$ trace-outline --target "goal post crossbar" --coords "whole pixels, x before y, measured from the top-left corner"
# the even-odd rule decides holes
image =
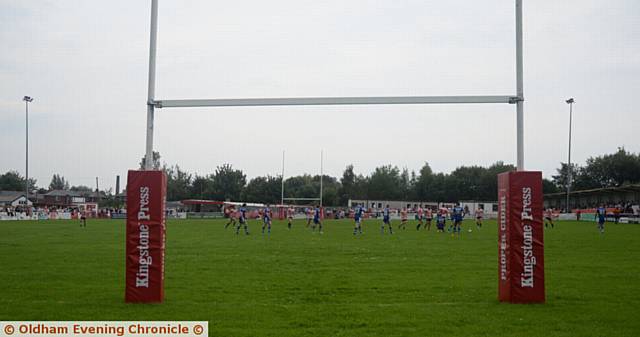
[[[145,170],[151,170],[153,161],[154,115],[155,108],[170,107],[201,107],[258,106],[293,105],[335,105],[358,104],[451,104],[474,103],[507,103],[516,105],[516,159],[518,171],[524,171],[524,101],[523,78],[523,0],[515,0],[515,78],[516,90],[515,95],[505,96],[419,96],[397,97],[328,97],[306,98],[259,98],[172,100],[155,100],[156,64],[157,32],[158,22],[158,0],[151,0],[151,12],[149,58],[149,74],[147,102],[147,114],[145,160]]]
[[[503,103],[514,104],[523,99],[520,97],[504,95],[502,96],[384,96],[362,97],[303,97],[281,98],[247,98],[225,99],[190,99],[168,100],[155,100],[148,103],[152,105],[156,108],[189,107],[222,107],[245,106],[281,106],[304,105],[344,105],[391,104],[492,104]]]

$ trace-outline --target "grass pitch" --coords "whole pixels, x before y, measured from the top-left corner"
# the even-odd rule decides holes
[[[167,231],[165,303],[157,305],[124,304],[124,220],[90,220],[86,229],[74,221],[0,222],[0,320],[207,320],[211,336],[597,336],[639,336],[640,329],[640,225],[607,224],[607,232],[602,237],[591,223],[563,222],[545,232],[545,252],[547,303],[542,305],[511,305],[497,302],[497,230],[495,222],[487,222],[480,231],[469,221],[465,223],[462,238],[455,239],[446,234],[416,230],[414,221],[403,231],[398,229],[393,236],[380,234],[380,221],[365,220],[365,235],[353,237],[351,221],[326,221],[324,235],[312,234],[299,219],[290,232],[283,222],[275,221],[272,235],[262,236],[257,220],[250,222],[251,236],[235,235],[232,229],[224,230],[224,221],[189,220],[169,221]]]

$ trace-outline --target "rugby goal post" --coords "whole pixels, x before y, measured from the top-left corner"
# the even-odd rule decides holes
[[[515,0],[516,95],[483,96],[389,96],[367,97],[317,97],[210,99],[155,99],[157,25],[158,21],[158,0],[152,0],[150,34],[145,164],[145,171],[130,171],[127,186],[127,255],[126,302],[161,302],[163,298],[165,224],[164,220],[164,201],[166,197],[166,178],[161,171],[152,171],[154,124],[155,109],[168,108],[256,106],[408,104],[516,104],[516,127],[517,171],[499,176],[499,199],[500,204],[499,229],[499,300],[513,302],[544,302],[544,282],[542,228],[542,207],[541,172],[524,172],[524,137],[523,48],[522,0]]]

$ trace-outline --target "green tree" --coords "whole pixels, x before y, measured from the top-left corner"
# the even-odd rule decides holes
[[[415,181],[413,188],[413,195],[419,200],[434,200],[435,195],[434,176],[429,164],[426,161],[422,168],[421,168],[417,177],[414,177]]]
[[[353,188],[353,195],[352,199],[369,199],[368,190],[369,192],[369,182],[370,178],[365,176],[361,174],[358,174],[355,178],[355,182]]]
[[[162,167],[160,160],[161,156],[159,152],[153,151],[153,160],[152,169],[154,170],[158,170]],[[146,157],[147,156],[143,156],[139,164],[140,169],[143,170],[145,169]]]
[[[214,197],[213,188],[214,190],[213,183],[213,179],[211,175],[206,176],[202,176],[196,175],[192,182],[190,188],[190,192],[189,194],[191,198],[204,199],[213,199]]]
[[[591,157],[587,159],[585,166],[580,166],[576,164],[572,164],[572,179],[571,190],[577,190],[610,187],[616,187],[628,184],[640,183],[640,155],[628,152],[623,148],[618,148],[617,152],[596,157]],[[564,191],[567,187],[567,179],[568,167],[566,163],[561,163],[561,167],[557,169],[557,174],[552,177],[554,183],[559,190]]]
[[[568,167],[567,163],[561,163],[561,167],[556,170],[557,174],[552,176],[552,181],[559,191],[566,191],[567,187],[568,177]],[[571,189],[575,190],[577,180],[583,186],[587,186],[592,185],[585,178],[583,169],[577,165],[579,164],[573,163],[571,165],[571,172],[572,178]]]
[[[320,192],[320,175],[310,176],[312,175],[306,175],[290,177],[285,182],[285,198],[317,198]],[[336,206],[341,204],[340,201],[339,194],[341,190],[341,185],[336,178],[327,175],[323,175],[323,206]],[[318,201],[308,202],[301,201],[297,204],[314,204]]]
[[[591,186],[602,187],[618,187],[627,184],[640,183],[640,155],[628,152],[623,148],[618,148],[617,152],[587,159],[586,164],[582,171],[583,179],[591,183]]]
[[[408,200],[412,199],[412,192],[413,188],[411,176],[408,169],[405,166],[400,174],[399,187],[401,195],[400,199],[403,200]]]
[[[279,203],[281,194],[281,181],[280,177],[267,176],[265,177],[257,177],[250,180],[242,194],[242,198],[244,201],[260,203],[267,203],[274,204]]]
[[[77,186],[73,186],[69,189],[72,191],[81,192],[93,192],[93,189],[87,186],[83,185],[79,185]]]
[[[224,164],[217,167],[215,172],[211,177],[213,181],[212,190],[215,199],[222,200],[239,200],[246,183],[246,176],[243,171],[234,169],[231,164]]]
[[[69,184],[62,175],[56,174],[54,174],[51,181],[49,185],[49,190],[69,190]]]
[[[543,188],[543,192],[544,194],[555,193],[560,192],[560,191],[556,185],[552,180],[545,178],[544,177],[542,182]]]
[[[486,196],[483,190],[483,186],[481,184],[483,175],[487,174],[488,169],[478,166],[462,166],[453,171],[447,178],[447,190],[456,192],[451,197],[456,200],[451,200],[449,201],[472,200],[483,200]],[[494,175],[493,179],[497,179]]]
[[[395,200],[402,199],[403,195],[400,171],[397,166],[386,165],[385,166],[377,167],[368,179],[368,197],[372,199],[385,200]]]
[[[15,191],[23,191],[25,188],[25,179],[16,171],[8,171],[0,176],[0,190]],[[30,192],[36,189],[36,179],[29,178],[29,190]]]
[[[442,173],[434,174],[432,182],[433,190],[433,197],[425,200],[425,201],[429,201],[450,202],[457,201],[457,192],[451,188],[449,177],[447,174]]]
[[[320,189],[319,182],[319,176],[314,177],[306,174],[301,176],[296,176],[288,178],[285,182],[285,197],[290,198],[318,198]]]
[[[322,196],[323,206],[337,206],[341,205],[338,195],[341,185],[339,181],[335,178],[327,175],[323,175],[323,189]],[[319,185],[320,175],[314,177],[314,181]]]
[[[479,188],[480,193],[478,199],[480,201],[493,201],[497,200],[497,195],[498,185],[497,178],[498,174],[506,172],[515,171],[516,167],[510,164],[506,164],[502,161],[498,161],[486,169],[480,179]]]
[[[192,177],[188,172],[181,170],[179,166],[177,165],[169,167],[165,165],[163,169],[167,175],[167,200],[173,201],[178,200],[182,200],[190,198],[191,187]]]
[[[354,172],[354,166],[350,163],[345,169],[342,177],[340,181],[341,185],[338,192],[339,204],[342,205],[347,205],[349,199],[354,199],[355,195],[356,174]]]

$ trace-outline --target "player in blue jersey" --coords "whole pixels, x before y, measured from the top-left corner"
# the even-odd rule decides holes
[[[362,234],[362,227],[361,223],[364,215],[364,210],[363,206],[359,205],[357,205],[354,211],[354,219],[355,223],[354,230],[353,234],[355,235],[359,233],[360,234]]]
[[[605,233],[604,232],[604,227],[606,219],[606,207],[605,209],[603,205],[600,205],[600,207],[596,209],[596,212],[595,217],[597,220],[598,224],[598,228],[601,234]]]
[[[452,214],[451,219],[452,217],[453,226],[452,231],[453,229],[452,236],[456,234],[459,238],[461,231],[461,225],[464,215],[464,211],[459,202],[457,202],[455,206],[454,206],[452,210]]]
[[[316,206],[313,215],[313,230],[315,231],[316,226],[318,227],[320,235],[321,234],[323,233],[323,227],[321,219],[321,208],[318,206]]]
[[[246,207],[246,203],[244,203],[239,210],[238,215],[238,221],[236,227],[236,234],[239,234],[240,227],[244,225],[244,230],[246,235],[250,235],[249,234],[247,219],[247,214],[246,216],[247,211]]]
[[[272,225],[271,216],[271,210],[269,206],[269,204],[267,204],[263,210],[263,219],[262,232],[264,235],[265,227],[267,227],[269,235],[271,232],[271,223]]]
[[[384,234],[385,229],[385,225],[387,225],[389,228],[389,233],[392,234],[393,234],[393,232],[391,223],[390,218],[390,209],[388,203],[385,208],[383,210],[383,222],[381,228],[381,234]]]
[[[446,214],[441,210],[437,213],[436,217],[436,221],[437,231],[442,233],[445,231],[446,221]]]

